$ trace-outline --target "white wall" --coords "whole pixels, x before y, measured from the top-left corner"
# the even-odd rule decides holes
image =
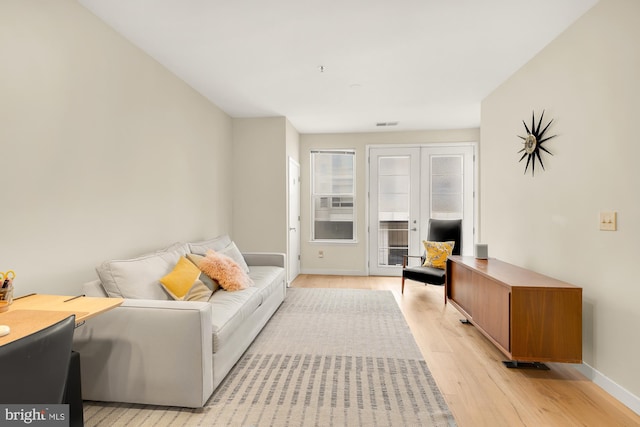
[[[481,187],[481,239],[489,245],[489,255],[583,287],[583,359],[597,372],[636,396],[640,396],[640,370],[636,366],[640,355],[640,342],[637,338],[640,325],[640,281],[637,270],[640,235],[640,197],[637,167],[640,156],[638,137],[638,118],[640,114],[640,50],[637,45],[640,38],[640,2],[633,0],[602,0],[532,60],[486,98],[482,104],[480,159]],[[518,163],[521,141],[515,136],[525,134],[522,119],[530,120],[533,109],[538,114],[546,108],[545,119],[556,119],[550,130],[559,136],[544,145],[554,154],[543,156],[546,171],[539,170],[534,177],[523,175],[524,163]],[[618,232],[598,231],[598,213],[607,210],[618,211]]]
[[[196,240],[228,232],[231,228],[231,119],[152,59],[133,46],[74,1],[3,0],[0,4],[0,152],[2,161],[0,183],[0,270],[13,269],[17,272],[16,295],[32,292],[77,294],[82,283],[96,277],[94,266],[105,259],[130,257],[180,241]]]
[[[232,237],[242,251],[264,251],[285,253],[287,249],[287,211],[286,198],[287,144],[288,123],[285,117],[233,119],[233,204],[234,220]]]
[[[291,158],[297,162],[299,162],[300,152],[300,136],[298,132],[288,120],[286,122],[286,154],[287,158]]]
[[[366,199],[367,190],[366,185],[366,149],[368,145],[385,144],[414,144],[460,142],[477,142],[479,138],[479,129],[463,129],[457,130],[414,131],[396,132],[325,134],[304,134],[300,135],[301,193],[301,239],[301,269],[302,273],[327,274],[363,275],[367,272]],[[331,148],[356,149],[356,223],[357,243],[310,243],[311,235],[310,213],[311,209],[310,194],[310,150]],[[320,250],[324,252],[324,258],[317,257]]]

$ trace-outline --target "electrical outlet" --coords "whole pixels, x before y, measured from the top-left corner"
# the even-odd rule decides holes
[[[617,231],[617,213],[614,211],[606,211],[604,212],[600,212],[599,221],[600,230],[607,231]]]
[[[318,258],[323,258],[324,256],[324,252],[323,250],[319,250],[318,253]]]

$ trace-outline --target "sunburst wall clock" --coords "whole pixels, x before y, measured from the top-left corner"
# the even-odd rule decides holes
[[[542,125],[544,114],[544,110],[543,110],[536,127],[535,112],[532,112],[531,128],[529,128],[523,119],[523,122],[527,135],[523,136],[518,135],[523,141],[524,146],[518,153],[524,152],[520,158],[519,163],[527,157],[524,173],[526,173],[530,164],[531,164],[532,177],[535,173],[536,158],[543,170],[545,169],[540,152],[542,150],[550,155],[554,155],[542,145],[542,144],[558,135],[554,135],[545,137],[546,132],[553,121],[553,119],[549,121],[543,129]]]

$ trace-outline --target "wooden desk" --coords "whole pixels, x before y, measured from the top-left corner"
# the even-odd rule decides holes
[[[482,260],[471,257],[451,256],[447,263],[445,297],[504,354],[511,360],[529,362],[551,362],[582,363],[582,288],[494,259]]]
[[[6,312],[0,313],[0,324],[8,325],[11,329],[9,334],[0,338],[0,346],[7,344],[46,328],[74,314],[76,325],[82,324],[85,320],[123,304],[123,299],[115,298],[78,297],[54,295],[32,294],[15,299]],[[70,427],[79,427],[84,425],[82,396],[81,389],[80,357],[78,353],[71,351],[64,402],[69,404]]]
[[[15,299],[6,312],[0,313],[0,324],[9,326],[12,330],[9,334],[0,338],[0,345],[6,344],[38,331],[54,324],[73,314],[76,316],[75,321],[77,326],[88,319],[122,304],[123,298],[108,298],[82,297],[36,294]]]

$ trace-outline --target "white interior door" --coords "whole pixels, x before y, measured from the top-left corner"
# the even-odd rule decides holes
[[[288,174],[288,252],[287,261],[288,283],[290,283],[300,274],[300,180],[300,165],[293,159],[289,157]]]
[[[373,275],[400,276],[403,255],[416,252],[420,240],[419,219],[420,148],[400,148],[371,148],[370,153],[369,249],[369,274]]]

